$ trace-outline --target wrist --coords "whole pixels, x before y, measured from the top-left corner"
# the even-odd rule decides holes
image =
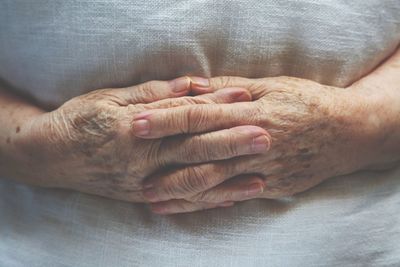
[[[362,169],[385,169],[390,167],[400,161],[400,100],[400,94],[392,95],[393,91],[386,91],[381,85],[374,83],[368,83],[364,82],[348,88],[352,95],[357,109],[353,111],[354,115],[354,126],[360,125],[354,129],[363,147],[358,148],[364,153],[366,160]]]
[[[24,113],[24,119],[17,120],[18,122],[14,128],[10,130],[7,145],[5,149],[6,153],[3,154],[1,160],[4,164],[4,168],[2,168],[2,173],[6,178],[10,178],[20,182],[38,185],[46,185],[47,181],[44,180],[48,176],[46,172],[46,165],[49,164],[48,159],[51,157],[44,156],[46,149],[39,134],[40,130],[36,128],[37,122],[43,119],[47,114],[43,112]]]

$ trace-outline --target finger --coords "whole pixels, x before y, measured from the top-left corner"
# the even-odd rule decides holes
[[[166,215],[169,214],[186,213],[191,212],[208,209],[220,207],[230,207],[234,205],[234,202],[214,203],[210,203],[198,202],[194,203],[184,200],[172,200],[153,204],[150,204],[150,208],[154,213]]]
[[[216,91],[212,93],[205,94],[193,97],[187,96],[176,98],[170,98],[142,105],[146,110],[151,109],[159,109],[175,107],[187,105],[200,104],[208,104],[229,103],[250,101],[252,100],[249,91],[243,88],[235,87],[230,88],[224,88]]]
[[[249,91],[251,95],[253,100],[257,100],[266,94],[270,89],[275,88],[283,85],[277,83],[276,79],[264,78],[254,79],[250,79],[241,77],[229,76],[221,76],[217,77],[210,78],[192,77],[188,77],[191,81],[191,94],[197,95],[206,93],[213,92],[221,88],[228,87],[238,87],[245,88]],[[288,81],[289,80],[285,80],[286,86]]]
[[[239,175],[241,176],[234,177],[215,187],[206,191],[200,193],[192,197],[188,200],[192,202],[196,202],[219,203],[229,201],[242,201],[255,198],[259,196],[263,193],[265,185],[263,179],[257,176],[251,175]]]
[[[175,164],[199,163],[217,160],[227,159],[243,155],[257,154],[266,152],[270,149],[271,143],[271,137],[265,129],[255,126],[240,126],[228,129],[192,136],[177,136],[171,137],[162,142],[158,153],[158,157],[161,161],[160,166]]]
[[[189,198],[199,193],[214,187],[226,180],[242,173],[245,171],[244,164],[239,164],[238,159],[231,159],[233,160],[220,161],[185,167],[180,169],[170,171],[170,172],[157,174],[145,181],[143,185],[145,189],[143,195],[146,200],[150,202],[159,202],[174,199],[180,199]]]
[[[124,103],[120,103],[125,105],[130,104],[148,103],[156,101],[163,99],[179,97],[184,96],[189,94],[191,89],[191,81],[189,77],[181,77],[176,79],[168,81],[152,81],[146,82],[142,84],[130,87],[124,88],[120,88],[111,90],[110,93],[125,101]]]
[[[212,162],[196,165],[189,166],[167,172],[156,174],[148,179],[143,184],[143,188],[146,188],[142,195],[150,202],[158,202],[173,199],[180,199],[189,198],[197,194],[212,188],[230,178],[246,172],[247,167],[251,166],[251,159],[233,158],[235,159]]]
[[[211,189],[224,182],[232,177],[249,173],[260,173],[264,176],[275,174],[281,171],[282,166],[273,161],[265,163],[260,163],[260,157],[256,155],[252,155],[234,158],[229,160],[225,160],[184,167],[153,175],[143,183],[144,190],[143,195],[146,200],[150,202],[158,202],[173,199],[189,199],[201,193]]]
[[[180,134],[197,133],[229,128],[242,125],[255,125],[261,116],[263,111],[260,107],[260,103],[254,102],[242,102],[244,103],[220,104],[204,104],[187,106],[183,106],[166,109],[160,109],[148,110],[135,115],[132,125],[133,134],[138,137],[151,139]]]
[[[190,76],[189,78],[191,82],[191,92],[195,94],[202,94],[206,92],[212,92],[219,89],[229,87],[237,87],[248,88],[253,84],[256,79],[250,79],[242,77],[232,76],[222,76],[210,78],[206,78],[193,76]]]

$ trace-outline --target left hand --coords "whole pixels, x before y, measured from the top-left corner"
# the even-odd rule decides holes
[[[320,183],[330,177],[350,173],[369,165],[374,143],[370,136],[370,129],[365,125],[365,103],[362,95],[353,90],[322,85],[308,80],[288,77],[282,77],[258,79],[250,79],[235,77],[218,77],[209,79],[210,88],[217,90],[224,87],[239,86],[249,90],[254,101],[229,104],[204,104],[146,111],[136,116],[136,119],[148,120],[151,126],[150,132],[141,138],[158,138],[170,135],[206,132],[241,125],[255,125],[266,129],[272,136],[272,147],[267,153],[183,167],[150,178],[145,184],[146,190],[143,195],[151,202],[153,211],[164,214],[194,211],[202,207],[201,203],[226,203],[227,207],[234,202],[252,198],[278,198],[304,191]],[[255,182],[243,184],[244,178],[254,177]],[[265,179],[261,183],[259,177]]]

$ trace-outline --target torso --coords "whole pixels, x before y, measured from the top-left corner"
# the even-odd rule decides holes
[[[0,2],[0,77],[16,89],[30,95],[43,104],[60,105],[70,98],[95,89],[130,85],[153,79],[168,79],[187,74],[204,76],[233,75],[252,77],[287,75],[311,79],[325,84],[346,86],[369,72],[396,48],[400,40],[400,2],[396,0],[329,0],[325,1],[309,0],[268,1],[250,0],[220,1],[135,1],[131,0],[93,1],[6,0]],[[400,168],[388,173],[364,173],[333,179],[311,190],[288,200],[277,201],[259,200],[246,202],[229,209],[166,217],[152,215],[143,205],[120,202],[74,192],[37,188],[0,180],[0,266],[328,266],[400,266],[400,260],[400,205]]]
[[[395,49],[400,40],[399,6],[398,1],[360,0],[350,2],[335,0],[321,2],[313,0],[291,1],[181,1],[174,4],[168,1],[134,1],[116,0],[103,2],[83,1],[71,3],[67,1],[6,1],[0,4],[0,77],[19,90],[31,94],[39,101],[58,105],[73,97],[88,91],[108,87],[116,87],[130,85],[153,79],[169,79],[182,75],[192,74],[203,76],[234,75],[248,77],[261,77],[285,75],[307,78],[329,85],[345,86],[367,73]]]

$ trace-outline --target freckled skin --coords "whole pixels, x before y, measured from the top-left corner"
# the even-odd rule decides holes
[[[273,142],[271,150],[266,154],[252,157],[251,161],[252,171],[265,177],[265,189],[262,196],[268,198],[277,198],[285,196],[289,196],[307,189],[330,177],[352,172],[367,164],[359,160],[359,153],[351,153],[366,142],[354,130],[353,118],[346,115],[357,111],[348,104],[346,99],[355,99],[355,96],[345,89],[325,86],[306,80],[288,77],[265,79],[258,82],[264,84],[267,93],[259,100],[259,105],[266,108],[260,108],[255,124],[268,130],[272,136]],[[270,165],[280,166],[271,172]]]
[[[233,197],[232,190],[242,186],[237,179],[248,174],[263,176],[265,184],[264,191],[251,198],[278,198],[293,195],[311,188],[329,178],[362,170],[386,170],[400,164],[400,48],[394,55],[373,72],[346,88],[339,88],[322,85],[308,80],[289,77],[278,77],[259,79],[247,79],[239,77],[221,77],[209,78],[211,87],[218,88],[222,85],[227,86],[242,86],[249,89],[255,101],[244,106],[236,105],[234,109],[228,106],[208,107],[207,115],[202,115],[203,107],[189,106],[183,115],[188,116],[187,121],[195,123],[184,126],[190,133],[223,127],[230,127],[236,124],[253,124],[268,130],[273,140],[269,151],[263,154],[242,157],[228,161],[215,172],[207,164],[175,170],[175,174],[190,173],[194,178],[183,175],[159,177],[158,195],[162,195],[162,202],[152,204],[153,210],[162,213],[175,213],[190,212],[202,209],[200,203],[210,201],[238,201],[250,199],[247,195],[241,198]],[[199,184],[202,188],[196,188],[196,183],[191,181],[197,177],[212,177]],[[165,111],[163,117],[173,114],[179,116],[179,112]],[[179,185],[166,183],[170,180],[178,181]],[[154,121],[160,122],[155,115]]]
[[[150,164],[156,164],[151,161],[144,163],[139,154],[132,153],[127,147],[137,148],[139,140],[134,140],[129,133],[130,113],[117,106],[110,105],[104,101],[98,100],[94,103],[79,98],[72,101],[53,112],[47,113],[29,122],[26,126],[29,131],[23,131],[24,128],[17,127],[15,140],[21,155],[32,155],[28,158],[19,157],[19,163],[23,162],[31,170],[30,180],[34,184],[40,184],[40,186],[69,188],[89,193],[131,201],[143,201],[140,192],[142,179],[154,170]],[[147,144],[149,146],[156,146],[158,141]],[[40,162],[48,162],[51,158],[51,163],[44,165]],[[49,177],[43,181],[41,177]],[[81,102],[85,101],[84,107]],[[129,193],[125,190],[130,189]]]
[[[0,99],[7,103],[16,102],[16,108],[10,107],[12,115],[11,120],[3,120],[6,125],[5,129],[13,129],[13,133],[0,133],[0,137],[8,135],[0,152],[0,170],[3,177],[10,177],[18,181],[41,186],[67,188],[117,199],[139,202],[143,200],[140,190],[142,180],[153,171],[162,166],[158,165],[155,158],[148,158],[147,150],[158,149],[159,140],[144,142],[130,135],[130,124],[134,114],[145,109],[143,105],[132,106],[128,108],[125,99],[113,95],[107,90],[98,90],[71,100],[52,112],[46,112],[25,102],[27,114],[15,112],[21,105],[23,101],[5,92],[0,92]],[[23,119],[24,115],[29,119]]]
[[[385,169],[397,164],[400,159],[400,75],[400,50],[393,57],[371,74],[345,89],[326,86],[311,81],[289,77],[258,79],[249,86],[254,101],[244,100],[249,108],[235,111],[234,116],[245,118],[239,125],[249,123],[268,130],[273,140],[271,150],[261,155],[227,157],[232,169],[243,166],[243,173],[255,173],[265,178],[266,187],[263,193],[255,198],[276,198],[294,194],[308,189],[330,177],[363,169]],[[48,113],[33,105],[0,89],[0,175],[12,178],[18,181],[44,186],[67,188],[122,200],[143,201],[140,190],[142,180],[149,175],[165,167],[168,160],[175,159],[184,153],[192,157],[202,153],[187,154],[187,151],[200,151],[211,154],[198,161],[178,165],[178,166],[212,162],[210,155],[217,155],[228,148],[223,143],[236,144],[230,139],[221,139],[215,150],[204,149],[206,141],[193,147],[194,139],[186,140],[184,148],[179,150],[179,140],[186,138],[181,136],[168,145],[165,139],[147,140],[132,137],[129,132],[133,116],[143,110],[177,107],[181,105],[216,104],[210,99],[189,98],[182,102],[167,99],[161,104],[147,106],[142,103],[132,104],[108,90],[98,90],[71,100],[56,110]],[[174,212],[192,211],[208,207],[201,204],[204,196],[211,196],[205,191],[195,196],[189,196],[184,204],[180,202]],[[228,124],[220,119],[225,109],[221,108],[210,119],[203,114],[193,121],[196,125],[204,122],[225,124],[223,128],[227,128]],[[160,91],[157,86],[157,90],[142,90],[144,103],[155,102]],[[216,77],[222,84],[235,86],[235,77]],[[161,146],[177,152],[167,154],[168,158],[161,158]],[[223,197],[229,193],[219,189],[219,202],[227,201]],[[213,176],[202,174],[203,181],[197,181],[197,185],[203,185],[206,177]],[[197,167],[186,173],[195,174]],[[223,172],[223,168],[215,168],[214,171]],[[152,89],[147,85],[143,85],[143,89]],[[131,90],[124,92],[132,97]],[[238,181],[241,187],[248,184]],[[185,128],[191,130],[193,126]]]
[[[289,196],[308,189],[331,177],[353,172],[367,166],[372,158],[374,147],[363,133],[366,126],[359,123],[363,113],[361,105],[353,105],[355,101],[364,102],[361,98],[350,90],[322,85],[308,80],[290,77],[277,77],[271,78],[248,80],[248,88],[257,88],[257,96],[253,96],[255,100],[244,110],[233,110],[230,116],[239,118],[234,120],[233,124],[252,124],[266,129],[272,137],[271,149],[266,153],[233,159],[231,164],[244,171],[236,174],[256,174],[264,178],[265,185],[263,193],[257,197],[274,198]],[[188,192],[187,201],[211,201],[207,198],[202,199],[198,196],[209,197],[213,193],[207,194],[203,193],[192,195]],[[204,123],[212,122],[217,120],[209,118],[204,118]],[[207,173],[206,176],[217,176],[212,173]],[[230,82],[234,82],[235,78],[230,78]],[[222,194],[220,189],[217,194]],[[223,199],[227,201],[232,199]]]
[[[253,156],[254,172],[265,176],[265,191],[259,197],[274,198],[288,196],[304,191],[331,177],[346,174],[365,169],[379,168],[379,146],[383,144],[382,137],[387,139],[388,131],[378,135],[371,134],[370,124],[364,119],[371,110],[366,110],[364,104],[366,100],[359,89],[329,87],[305,80],[287,77],[264,79],[265,86],[269,93],[263,97],[261,102],[265,109],[265,114],[259,115],[256,124],[268,130],[271,134],[273,141],[271,151],[263,155]],[[390,161],[398,161],[400,157],[399,149],[397,156],[393,155]],[[273,164],[280,167],[271,172],[269,167]],[[383,113],[380,119],[385,120],[387,115]],[[390,116],[394,116],[393,112]]]
[[[222,140],[237,138],[237,143],[244,141],[251,143],[251,135],[246,135],[247,139],[240,135],[233,136],[233,132],[226,131],[217,135],[197,135],[178,138],[173,137],[154,140],[144,140],[133,135],[132,130],[133,118],[138,113],[149,109],[166,108],[174,106],[201,104],[230,103],[234,101],[250,101],[250,95],[247,90],[240,88],[224,90],[224,94],[211,93],[195,97],[186,96],[190,91],[191,82],[187,76],[170,81],[153,81],[127,88],[105,89],[98,90],[73,98],[51,112],[47,112],[0,88],[0,125],[5,126],[0,129],[0,177],[6,177],[21,182],[47,187],[65,188],[121,200],[136,202],[144,202],[142,191],[142,182],[148,175],[165,168],[170,164],[190,164],[218,159],[231,158],[234,151],[228,151],[227,146]],[[192,159],[186,158],[187,151],[199,151],[202,149],[210,152],[200,154]],[[265,130],[257,128],[262,134]],[[240,99],[234,98],[239,95]],[[216,142],[212,142],[216,138]]]

